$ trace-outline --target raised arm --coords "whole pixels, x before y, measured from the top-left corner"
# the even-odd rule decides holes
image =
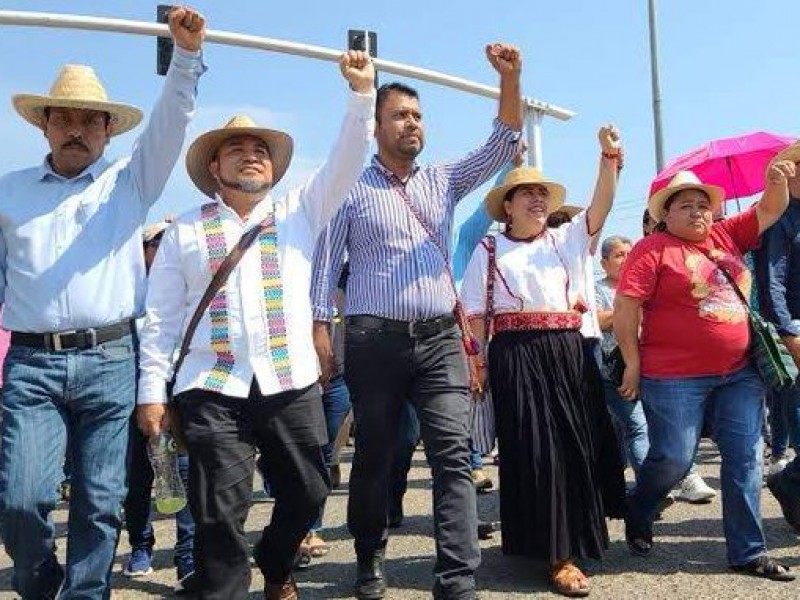
[[[498,119],[515,131],[521,131],[523,122],[523,115],[520,82],[520,78],[522,67],[522,58],[519,49],[515,46],[499,43],[495,43],[486,46],[486,56],[493,68],[500,74],[500,96],[498,106]]]
[[[759,235],[778,221],[788,206],[789,198],[788,180],[796,176],[796,164],[788,159],[771,163],[767,170],[765,190],[756,205],[756,211],[759,227]]]
[[[622,158],[621,153],[621,144],[619,132],[614,125],[607,125],[600,128],[598,135],[601,151],[599,171],[591,203],[587,210],[587,224],[590,235],[596,235],[601,230],[612,207],[616,189],[620,162]]]
[[[309,220],[314,235],[318,236],[342,204],[361,174],[374,130],[374,105],[375,101],[374,66],[368,53],[360,51],[349,51],[340,57],[340,70],[352,91],[348,108],[337,139],[324,164],[306,183],[300,190],[300,203]]]
[[[135,143],[129,166],[143,205],[143,217],[149,207],[159,198],[181,152],[188,124],[194,114],[198,79],[205,70],[201,58],[201,47],[205,34],[205,20],[201,14],[191,8],[177,7],[170,12],[168,18],[169,29],[176,46],[161,94],[152,111],[147,125]]]

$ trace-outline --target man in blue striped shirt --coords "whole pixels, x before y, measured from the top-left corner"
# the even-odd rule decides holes
[[[376,107],[376,138],[379,150],[330,226],[332,276],[318,278],[314,292],[317,307],[329,305],[330,292],[323,281],[337,281],[345,250],[349,254],[350,276],[346,304],[345,376],[351,392],[356,426],[356,449],[350,481],[348,525],[354,537],[358,564],[355,591],[359,600],[373,600],[385,597],[386,585],[382,569],[387,539],[387,488],[401,408],[407,400],[417,410],[428,459],[433,472],[435,537],[437,550],[433,594],[436,599],[475,599],[474,572],[480,562],[474,489],[469,461],[469,398],[467,365],[460,335],[453,313],[456,299],[449,264],[453,213],[456,203],[495,174],[517,151],[522,123],[520,88],[521,58],[517,48],[498,43],[486,47],[487,58],[500,77],[499,110],[492,132],[485,144],[454,163],[423,167],[415,162],[424,145],[423,118],[416,90],[395,82],[379,89]],[[330,314],[318,309],[315,319],[330,320]]]

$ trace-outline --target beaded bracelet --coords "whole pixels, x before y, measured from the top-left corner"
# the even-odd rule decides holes
[[[617,160],[617,170],[618,172],[622,170],[624,165],[624,152],[622,147],[615,152],[610,152],[602,151],[601,156],[606,159],[613,160]]]

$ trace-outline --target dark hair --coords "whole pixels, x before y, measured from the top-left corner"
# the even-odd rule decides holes
[[[548,215],[546,222],[547,228],[557,228],[571,221],[571,219],[568,213],[562,210],[556,210]]]
[[[398,82],[392,82],[380,86],[377,91],[375,110],[376,121],[380,121],[380,112],[383,105],[388,97],[391,93],[396,93],[413,98],[420,99],[417,90],[405,84]]]
[[[144,242],[144,248],[153,247],[158,248],[166,230],[164,229],[148,240]]]

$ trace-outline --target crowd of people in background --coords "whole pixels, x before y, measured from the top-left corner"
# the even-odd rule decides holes
[[[199,193],[191,211],[143,228],[180,154],[203,72],[204,17],[193,9],[176,7],[167,18],[175,49],[162,91],[130,157],[112,162],[103,155],[109,138],[137,127],[141,110],[109,100],[95,71],[84,65],[65,65],[48,95],[20,94],[12,98],[18,114],[45,134],[50,150],[41,165],[0,177],[0,301],[8,351],[3,370],[0,463],[0,534],[14,565],[13,586],[23,599],[108,599],[120,530],[126,527],[131,548],[123,575],[142,578],[151,574],[155,539],[150,515],[153,472],[146,453],[148,441],[168,431],[181,446],[176,458],[189,502],[176,516],[176,593],[214,600],[248,598],[251,554],[264,579],[267,600],[299,599],[296,571],[328,553],[321,525],[327,496],[343,480],[338,455],[352,428],[355,440],[346,518],[356,555],[353,595],[360,600],[378,600],[388,595],[384,567],[390,530],[403,526],[403,498],[412,455],[421,440],[432,475],[432,521],[436,552],[431,590],[438,600],[474,600],[480,555],[476,492],[492,489],[481,462],[497,437],[502,552],[543,563],[554,591],[568,597],[587,596],[592,585],[579,561],[602,558],[610,544],[607,519],[624,519],[626,545],[638,557],[654,553],[653,523],[677,499],[706,503],[717,495],[694,469],[700,437],[712,438],[721,456],[722,517],[730,569],[780,582],[795,579],[789,568],[768,554],[760,513],[765,405],[770,407],[772,457],[766,482],[790,526],[800,534],[800,458],[786,452],[800,443],[800,392],[796,385],[771,390],[751,360],[750,304],[775,326],[779,342],[800,366],[800,148],[795,145],[775,156],[765,174],[763,194],[751,207],[733,216],[723,216],[724,190],[684,170],[649,198],[639,242],[604,230],[625,160],[621,134],[613,124],[599,127],[596,188],[586,206],[568,205],[566,188],[523,162],[520,50],[510,44],[490,44],[484,53],[500,84],[497,113],[485,142],[451,163],[426,166],[417,161],[427,141],[420,97],[415,89],[397,81],[375,89],[375,67],[365,51],[345,51],[338,64],[349,95],[342,125],[325,162],[302,185],[279,198],[271,193],[292,163],[293,138],[241,114],[192,141],[185,170]],[[244,532],[258,469],[275,504],[253,548]],[[66,463],[69,481],[66,564],[59,563],[52,520]],[[455,205],[495,176],[490,191],[454,237]],[[492,415],[488,432],[472,429],[476,406]],[[603,277],[594,281],[598,248]]]

